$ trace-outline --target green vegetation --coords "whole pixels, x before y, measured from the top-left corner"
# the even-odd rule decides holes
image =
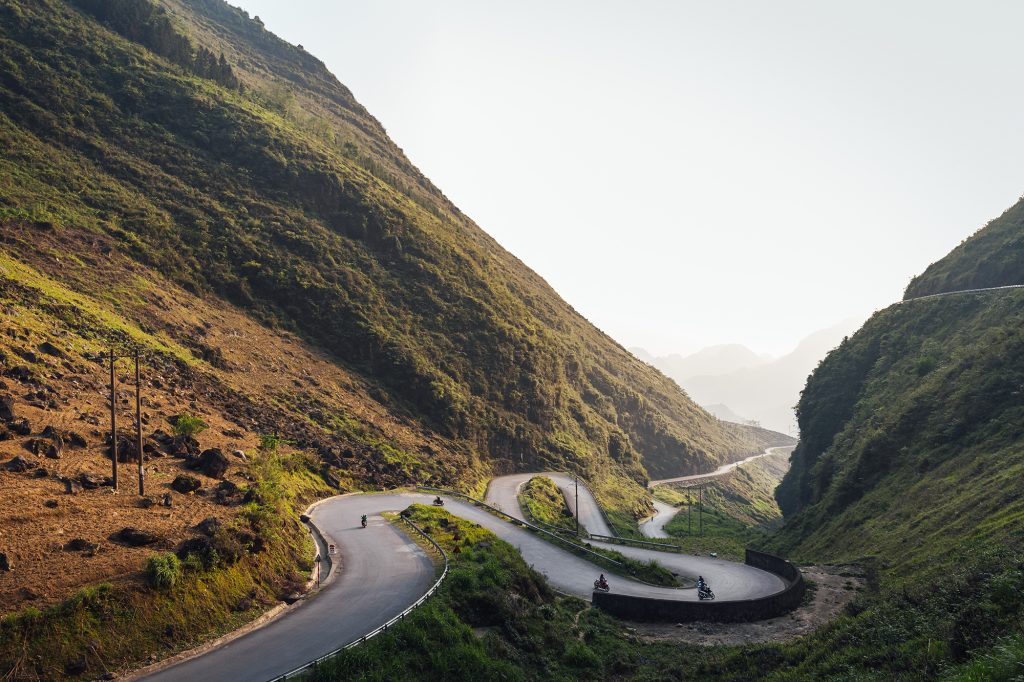
[[[1024,502],[1019,481],[1024,480],[1024,410],[1017,396],[1024,378],[1024,292],[1012,290],[984,297],[953,297],[916,301],[881,311],[827,358],[809,380],[798,410],[803,438],[793,454],[793,467],[780,486],[776,496],[788,519],[782,534],[771,542],[780,551],[799,557],[841,561],[868,555],[878,556],[893,574],[908,575],[959,560],[960,555],[980,547],[1020,543],[1024,535]],[[925,358],[932,369],[923,375],[920,369]]]
[[[883,596],[871,602],[857,620],[883,630],[899,626],[885,655],[909,663],[916,655],[921,676],[951,679],[1013,679],[1021,673],[1022,611],[1020,585],[1024,571],[1019,550],[1024,544],[1024,408],[1019,397],[1024,380],[1024,291],[1005,291],[910,301],[879,312],[824,360],[809,379],[797,409],[802,438],[792,457],[792,467],[775,494],[787,520],[782,530],[767,543],[778,552],[809,560],[842,562],[869,556],[883,586]],[[908,297],[964,288],[992,286],[1021,282],[1021,202],[926,271],[907,288]],[[893,602],[909,614],[886,614]]]
[[[710,647],[671,643],[645,644],[621,624],[577,599],[556,596],[511,547],[481,528],[438,509],[416,506],[410,508],[412,519],[448,550],[452,563],[451,575],[435,598],[402,623],[365,645],[346,651],[310,676],[312,680],[372,680],[405,679],[599,680],[606,679],[659,680],[697,679],[714,681],[739,680],[906,680],[929,679],[968,680],[1014,679],[997,676],[1004,670],[1017,674],[1019,639],[997,640],[989,628],[1002,629],[1021,613],[1024,590],[1024,553],[1005,551],[981,555],[935,584],[924,582],[859,595],[837,622],[792,643],[733,647]],[[453,554],[456,534],[461,552]]]
[[[704,554],[713,552],[724,558],[743,561],[746,547],[763,545],[769,534],[782,523],[781,512],[772,494],[788,467],[788,454],[775,454],[747,463],[725,476],[709,480],[703,487],[703,508],[701,512],[697,486],[657,486],[653,492],[658,499],[678,507],[677,515],[665,526],[666,532],[673,537],[673,543],[689,553]]]
[[[575,313],[545,283],[469,221],[409,163],[376,122],[318,60],[268,33],[260,23],[222,1],[154,4],[148,0],[13,0],[0,6],[0,176],[0,224],[41,230],[130,257],[142,273],[158,272],[192,293],[221,296],[267,324],[319,345],[368,379],[377,398],[395,412],[414,415],[436,437],[445,439],[461,460],[444,462],[423,452],[395,451],[383,462],[395,478],[472,486],[487,472],[489,458],[519,457],[522,467],[573,466],[595,481],[644,481],[647,476],[714,466],[729,456],[758,450],[773,435],[721,424],[695,406],[673,383],[634,358]],[[2,248],[17,261],[37,261],[59,279],[70,276],[29,238],[14,235]],[[73,285],[112,305],[139,292],[109,292],[104,283],[79,279]],[[330,414],[317,424],[338,439],[349,435]],[[626,527],[638,498],[633,495],[621,512]],[[197,355],[217,362],[216,352],[197,347]]]
[[[528,480],[520,489],[519,504],[527,519],[535,523],[540,520],[541,527],[550,526],[568,531],[575,535],[576,529],[575,517],[571,514],[560,489],[553,480],[545,476],[535,476]],[[589,555],[585,556],[612,573],[630,576],[652,584],[675,587],[681,585],[679,578],[662,565],[654,561],[639,561],[612,550],[587,544],[587,549],[618,564],[604,562]],[[579,553],[579,541],[566,538],[558,541],[546,536],[544,537],[572,551]],[[586,538],[586,529],[580,525],[580,535]]]
[[[1024,284],[1024,243],[1021,236],[1021,229],[1024,224],[1024,197],[999,217],[989,222],[986,226],[964,241],[949,254],[927,268],[925,272],[912,280],[905,292],[906,299],[944,292],[1020,284]]]
[[[148,558],[143,573],[150,586],[159,589],[170,589],[180,580],[182,573],[181,563],[176,555],[171,552],[159,555],[153,555]]]
[[[194,437],[209,427],[203,420],[196,416],[188,413],[185,413],[178,416],[175,420],[172,431],[176,436],[189,437]]]
[[[107,584],[85,589],[67,601],[41,610],[33,608],[5,616],[0,623],[0,669],[11,679],[65,679],[66,667],[85,659],[87,680],[126,664],[137,665],[153,654],[161,657],[198,645],[208,639],[243,625],[268,605],[303,585],[312,566],[313,540],[296,520],[298,507],[326,490],[323,482],[310,467],[306,457],[275,454],[255,458],[253,491],[255,496],[238,517],[216,534],[209,545],[187,541],[179,550],[184,560],[172,553],[149,557],[138,582],[120,581],[116,590]]]
[[[553,480],[545,476],[535,476],[528,480],[522,487],[519,494],[519,503],[528,520],[540,524],[564,529],[575,533],[577,529],[576,520],[567,505],[560,489]],[[579,525],[581,534],[586,534],[586,529]]]

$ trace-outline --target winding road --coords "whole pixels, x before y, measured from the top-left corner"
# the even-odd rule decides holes
[[[779,446],[770,448],[764,452],[720,467],[712,473],[692,475],[658,480],[649,482],[648,488],[652,488],[658,485],[677,483],[692,483],[711,478],[719,477],[732,471],[745,463],[786,450],[791,451],[796,446]],[[639,524],[639,529],[645,537],[661,539],[670,537],[664,530],[665,525],[674,517],[678,510],[677,508],[658,500],[653,500],[656,512],[650,519]]]
[[[320,590],[270,622],[223,645],[143,677],[147,680],[180,681],[271,680],[360,637],[396,616],[426,592],[435,579],[435,562],[410,537],[380,516],[382,512],[400,510],[414,503],[429,504],[435,496],[411,491],[378,494],[346,495],[323,500],[309,513],[326,542],[337,545],[341,565],[331,569]],[[503,520],[481,507],[444,495],[447,511],[485,527],[518,549],[527,563],[546,576],[552,587],[589,600],[593,581],[601,568],[548,542],[529,530]],[[655,559],[681,576],[704,575],[714,587],[720,601],[773,594],[787,587],[779,576],[745,565],[718,559],[666,553],[624,546],[606,545],[639,560]],[[611,575],[612,588],[618,594],[695,601],[695,590],[658,587]],[[513,516],[523,517],[514,491],[534,473],[495,478],[488,491],[488,499]],[[610,530],[588,489],[579,485],[581,521],[592,531]],[[572,487],[572,478],[564,474],[551,473],[560,487]],[[360,515],[369,516],[369,528],[359,528]]]

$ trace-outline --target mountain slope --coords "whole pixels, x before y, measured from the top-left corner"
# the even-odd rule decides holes
[[[980,294],[967,294],[905,302],[878,313],[827,357],[809,379],[798,408],[801,438],[792,458],[792,467],[776,493],[788,521],[777,546],[799,554],[836,558],[878,554],[891,569],[908,575],[955,560],[968,542],[988,546],[1020,543],[1024,537],[1024,368],[1024,292],[1017,289]],[[934,266],[910,288],[917,292],[932,291],[939,271],[944,283],[1000,285],[1007,279],[978,279],[985,263],[1010,262],[1021,257],[1024,231],[1020,222],[1006,223],[1011,210]]]
[[[1024,284],[1024,198],[969,238],[965,240],[944,258],[928,267],[924,273],[913,279],[906,289],[905,299],[943,292],[1019,284]]]
[[[409,163],[376,122],[315,58],[269,34],[259,22],[218,0],[168,1],[166,13],[141,0],[9,2],[1,8],[3,75],[0,90],[4,182],[0,191],[0,218],[8,225],[45,225],[66,237],[115,251],[194,294],[218,296],[269,326],[292,330],[373,384],[389,410],[409,415],[458,450],[479,455],[496,468],[566,462],[635,479],[704,468],[760,448],[770,436],[731,429],[695,406],[668,379],[636,360],[567,306],[550,287],[462,215]],[[6,247],[11,258],[43,261],[29,242]],[[326,420],[318,426],[325,443],[341,434]],[[102,294],[103,282],[77,281],[86,293]],[[417,467],[433,472],[437,467],[421,454]]]

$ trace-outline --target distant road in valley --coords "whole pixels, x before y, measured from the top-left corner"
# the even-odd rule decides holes
[[[721,466],[713,472],[702,474],[697,474],[657,480],[653,480],[648,483],[648,488],[652,488],[658,485],[674,483],[691,482],[712,478],[719,477],[732,471],[739,466],[757,459],[775,454],[781,451],[792,451],[795,446],[790,445],[768,448],[765,452],[748,457],[742,460]]]

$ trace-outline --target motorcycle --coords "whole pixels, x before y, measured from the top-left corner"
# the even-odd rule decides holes
[[[610,587],[607,581],[603,581],[599,579],[594,581],[594,590],[604,592],[610,592]]]
[[[434,507],[435,506],[444,506],[444,501],[439,497],[437,497],[433,502]]]
[[[367,526],[367,517],[368,516],[364,515],[361,518],[361,524],[362,528],[366,528]]]
[[[715,596],[713,592],[709,586],[698,587],[698,596],[699,600],[714,600]]]

